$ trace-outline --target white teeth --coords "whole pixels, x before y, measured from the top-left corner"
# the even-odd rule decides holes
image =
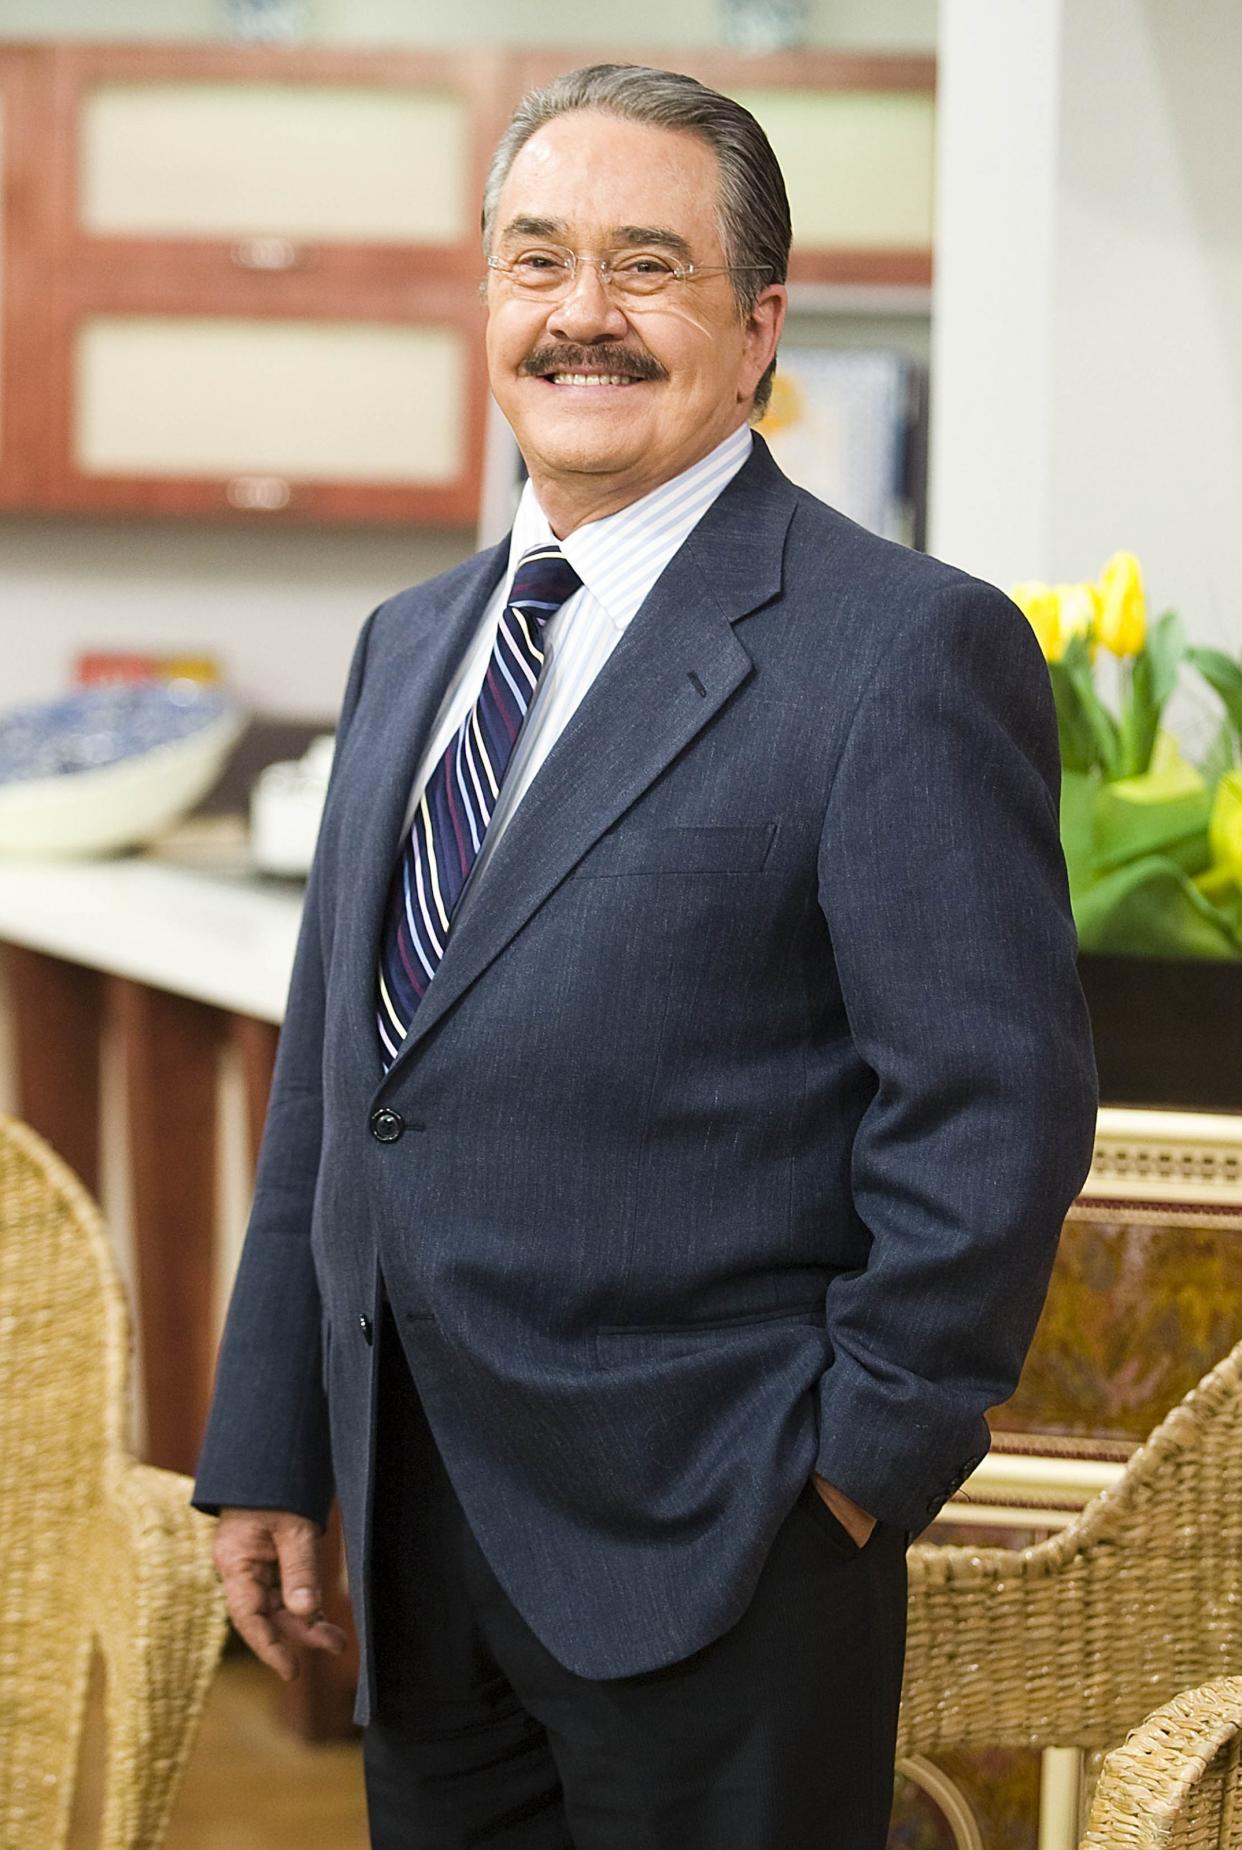
[[[632,382],[627,378],[617,375],[586,375],[574,373],[559,373],[551,376],[552,382],[561,385],[594,386],[623,386]]]

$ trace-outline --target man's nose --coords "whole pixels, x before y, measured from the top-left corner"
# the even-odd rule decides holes
[[[581,343],[606,336],[617,337],[624,335],[628,327],[625,315],[612,298],[595,265],[579,262],[566,296],[553,307],[548,319],[548,332]]]

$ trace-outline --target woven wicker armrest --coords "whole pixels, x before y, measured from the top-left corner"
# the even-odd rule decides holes
[[[1179,1844],[1198,1846],[1234,1844],[1242,1821],[1242,1802],[1237,1791],[1238,1737],[1242,1727],[1242,1678],[1220,1680],[1183,1694],[1154,1712],[1104,1761],[1082,1850],[1125,1850]]]
[[[189,1479],[122,1458],[105,1468],[103,1505],[92,1526],[89,1569],[94,1581],[93,1621],[107,1670],[108,1757],[102,1842],[105,1850],[142,1850],[159,1842],[188,1756],[225,1633],[225,1603],[211,1563],[212,1522],[189,1507]]]
[[[224,1636],[224,1604],[211,1564],[211,1523],[190,1509],[188,1479],[135,1463],[126,1447],[130,1337],[127,1306],[99,1209],[67,1166],[30,1128],[0,1114],[0,1225],[4,1230],[0,1276],[0,1593],[4,1600],[6,1649],[0,1668],[0,1843],[11,1850],[62,1850],[67,1840],[90,1656],[97,1643],[107,1672],[107,1741],[102,1850],[155,1850],[163,1832]]]
[[[999,1746],[1110,1748],[1158,1704],[1242,1664],[1242,1347],[1240,1343],[1167,1416],[1130,1460],[1118,1483],[1096,1497],[1062,1530],[1022,1549],[918,1545],[909,1554],[908,1647],[898,1750],[905,1755]]]
[[[921,1543],[909,1549],[908,1644],[899,1731],[899,1755],[923,1755],[956,1748],[1040,1745],[1057,1740],[1056,1725],[1063,1702],[1065,1637],[1058,1623],[1057,1584],[1079,1552],[1078,1536],[1066,1533],[1021,1550]]]

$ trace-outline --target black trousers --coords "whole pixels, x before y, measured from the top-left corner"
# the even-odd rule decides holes
[[[819,1850],[884,1850],[891,1802],[895,1729],[904,1645],[905,1535],[882,1525],[858,1551],[810,1485],[778,1531],[750,1605],[733,1629],[689,1658],[638,1676],[592,1682],[568,1671],[542,1646],[503,1592],[476,1544],[434,1445],[390,1314],[381,1333],[380,1410],[372,1559],[377,1702],[363,1747],[373,1850]]]

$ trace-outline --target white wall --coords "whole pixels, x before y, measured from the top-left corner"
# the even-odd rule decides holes
[[[470,536],[460,532],[291,529],[276,533],[248,528],[132,521],[29,520],[11,516],[0,521],[0,704],[50,697],[67,684],[74,655],[83,648],[149,649],[160,653],[209,652],[219,656],[228,683],[246,706],[272,714],[312,718],[335,714],[355,633],[373,606],[391,592],[446,568],[473,550]]]
[[[1242,8],[1233,0],[944,0],[941,13],[937,275],[934,311],[931,548],[1002,585],[1019,578],[1075,579],[1090,575],[1119,546],[1140,554],[1157,609],[1176,604],[1195,638],[1237,652],[1242,646],[1242,224],[1238,209],[1242,173]]]

